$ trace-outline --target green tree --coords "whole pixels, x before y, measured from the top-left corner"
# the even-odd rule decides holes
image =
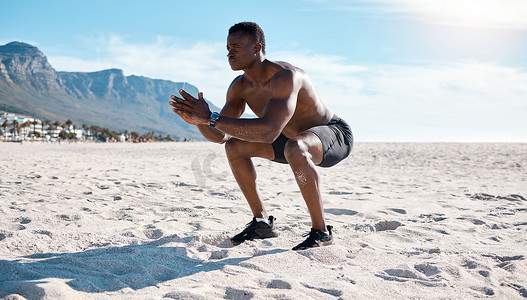
[[[3,125],[0,125],[1,126],[5,129],[3,131],[4,133],[4,141],[7,137],[7,127],[9,126],[9,122],[6,120],[1,124]]]
[[[59,121],[55,121],[52,123],[53,129],[51,130],[59,130],[59,128],[61,125]]]
[[[31,123],[33,125],[33,129],[32,134],[34,136],[36,136],[36,125],[40,123],[38,120],[34,119]]]
[[[11,132],[14,136],[15,139],[20,130],[19,127],[19,122],[17,120],[13,120],[12,123],[12,127],[13,127],[11,131]]]
[[[28,128],[30,128],[31,124],[30,120],[25,122],[21,124],[21,129]],[[30,130],[24,130],[24,136],[26,132]]]
[[[66,130],[62,130],[61,132],[60,130],[59,136],[60,138],[69,140],[74,139],[76,139],[76,134],[72,132],[67,132]]]
[[[48,125],[48,121],[46,120],[41,120],[42,133],[42,137],[43,136],[46,134],[44,130],[45,130],[45,126]]]
[[[70,127],[73,123],[73,121],[69,119],[67,119],[64,124],[63,126],[64,128],[69,130]]]

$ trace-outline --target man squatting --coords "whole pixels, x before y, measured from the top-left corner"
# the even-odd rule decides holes
[[[225,143],[225,151],[233,174],[252,211],[253,219],[242,232],[231,238],[232,244],[237,245],[247,240],[270,238],[278,236],[274,217],[267,214],[257,187],[256,172],[251,157],[258,157],[281,163],[289,164],[305,201],[311,218],[312,228],[306,240],[292,249],[298,250],[333,244],[333,227],[325,223],[322,200],[316,166],[331,167],[346,158],[351,152],[353,145],[352,131],[346,122],[332,113],[317,95],[307,74],[299,68],[285,62],[267,60],[265,56],[265,39],[263,31],[255,22],[241,22],[230,27],[227,39],[228,61],[232,70],[242,70],[244,73],[233,80],[226,93],[226,102],[220,113],[210,111],[201,91],[197,99],[182,90],[178,91],[182,98],[172,95],[170,105],[174,106],[173,111],[190,124],[195,125],[207,140],[217,143]],[[247,104],[258,118],[241,118]]]

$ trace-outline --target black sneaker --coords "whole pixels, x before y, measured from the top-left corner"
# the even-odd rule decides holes
[[[333,236],[332,232],[333,226],[328,225],[327,228],[329,234],[325,233],[324,231],[312,228],[310,232],[304,235],[309,237],[306,240],[293,248],[291,250],[304,250],[310,248],[323,246],[332,245],[333,243]]]
[[[240,244],[247,240],[262,239],[276,237],[278,236],[278,232],[274,226],[274,222],[275,218],[273,216],[269,216],[270,225],[265,222],[258,222],[254,216],[253,220],[247,224],[245,229],[240,233],[231,238],[231,243],[235,246]]]

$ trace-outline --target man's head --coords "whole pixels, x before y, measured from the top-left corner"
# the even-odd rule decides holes
[[[261,63],[265,58],[265,38],[262,30],[256,23],[248,22],[243,22],[234,25],[229,30],[229,34],[227,38],[227,48],[228,52],[227,57],[232,70],[244,70],[251,67],[256,63]]]
[[[260,44],[262,48],[260,49],[265,56],[265,38],[263,30],[261,29],[259,25],[253,22],[242,22],[234,25],[229,29],[229,35],[235,32],[242,32],[248,35],[251,42]]]

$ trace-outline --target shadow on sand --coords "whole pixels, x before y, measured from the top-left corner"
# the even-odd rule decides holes
[[[60,278],[70,280],[66,283],[72,288],[78,291],[93,293],[116,291],[128,287],[135,290],[150,286],[154,286],[163,282],[191,275],[200,272],[208,272],[221,269],[228,265],[237,265],[253,257],[233,258],[205,261],[188,257],[185,247],[166,247],[162,245],[172,242],[189,242],[193,237],[184,239],[176,238],[164,238],[147,244],[87,250],[82,252],[70,253],[54,253],[34,254],[23,258],[32,260],[28,262],[23,262],[24,259],[14,261],[6,260],[0,260],[0,297],[19,292],[20,289],[32,289],[32,295],[39,294],[39,289],[36,285],[46,278]],[[283,249],[276,249],[261,252],[257,255],[267,255],[288,251]]]

